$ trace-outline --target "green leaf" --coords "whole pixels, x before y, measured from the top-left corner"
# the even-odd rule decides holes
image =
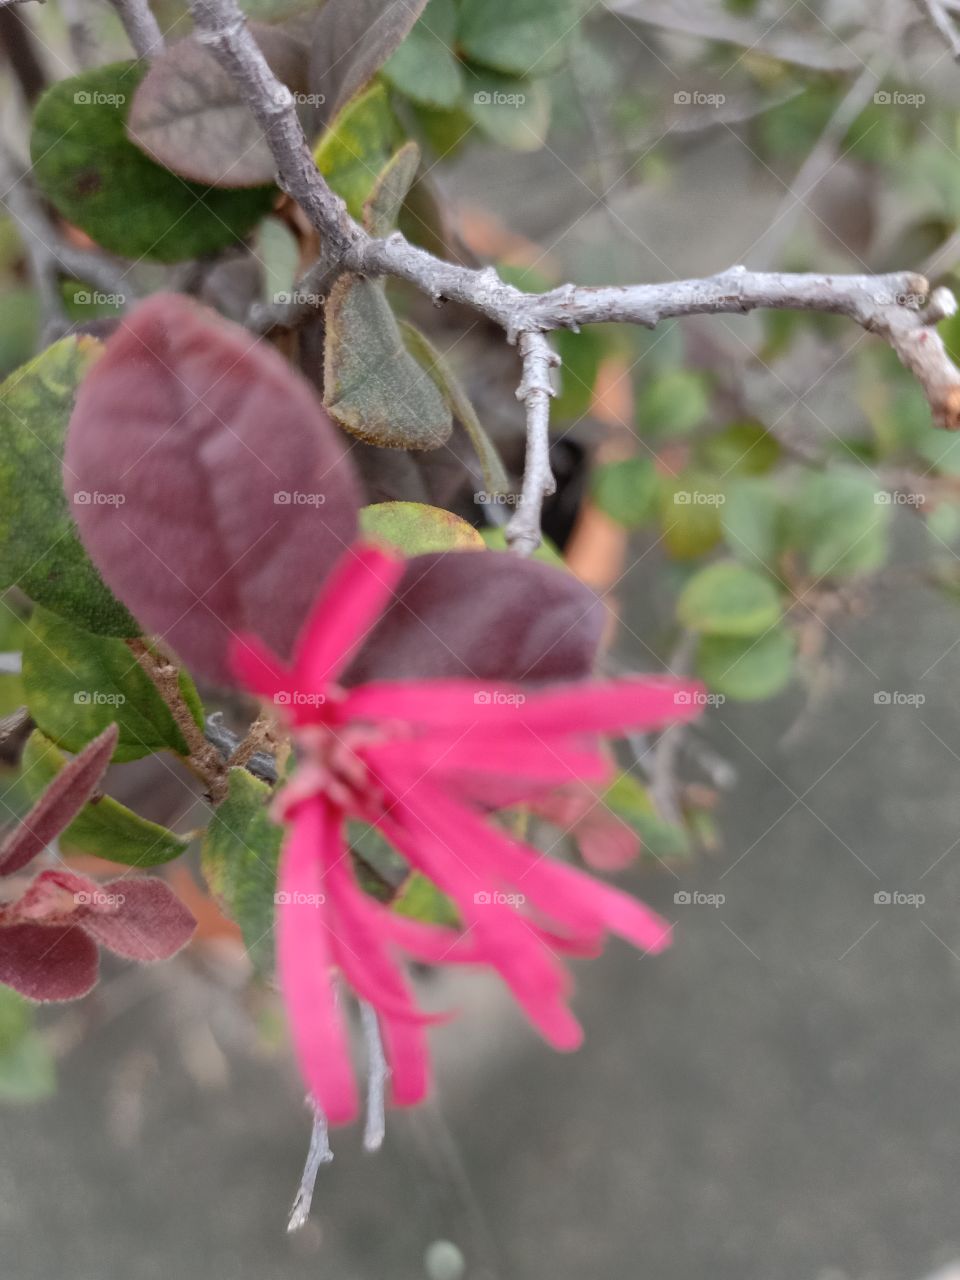
[[[181,856],[187,851],[191,841],[141,817],[108,795],[86,806],[59,838],[64,848],[94,855],[125,865],[143,868],[162,864]],[[23,759],[23,779],[32,799],[36,799],[66,764],[66,757],[37,729],[27,742]]]
[[[497,448],[482,425],[465,389],[448,361],[419,330],[402,320],[399,326],[408,350],[433,380],[443,396],[453,415],[466,431],[477,454],[484,480],[486,498],[510,492],[510,484]]]
[[[227,913],[239,926],[250,958],[258,974],[271,974],[274,962],[274,928],[277,873],[283,830],[270,819],[267,807],[271,793],[270,788],[243,769],[230,770],[228,796],[216,811],[208,829],[201,850],[202,869],[208,885]]]
[[[126,135],[126,119],[134,92],[146,73],[148,64],[140,61],[110,64],[55,83],[40,99],[34,114],[31,142],[34,177],[59,212],[107,250],[130,258],[174,262],[203,256],[241,241],[267,212],[276,196],[274,187],[227,190],[198,185],[184,180],[150,160]]]
[[[683,560],[697,558],[714,548],[722,538],[721,513],[725,499],[724,489],[715,478],[706,473],[688,470],[675,477],[659,476],[658,509],[664,545],[672,557]]]
[[[576,28],[582,12],[581,0],[511,0],[508,5],[501,0],[461,0],[458,40],[460,48],[472,59],[501,71],[521,75],[533,73],[542,74],[555,69],[563,59],[566,43]]]
[[[666,821],[659,816],[649,790],[628,773],[620,773],[604,792],[602,799],[608,809],[635,830],[641,838],[645,851],[655,858],[666,861],[688,857],[691,851],[689,836],[682,827]]]
[[[723,478],[732,473],[739,475],[761,475],[771,470],[780,458],[781,448],[776,438],[760,423],[748,421],[734,424],[704,441],[698,451],[698,456],[705,466],[715,471]]]
[[[483,134],[500,145],[519,152],[536,151],[544,145],[549,129],[552,103],[549,90],[543,82],[514,79],[483,67],[471,66],[466,68],[468,81],[463,103],[466,113]]]
[[[452,108],[458,103],[463,87],[463,78],[459,62],[453,51],[456,38],[457,16],[454,0],[430,0],[426,10],[399,48],[385,64],[381,72],[394,88],[415,102],[429,107]]]
[[[635,457],[628,460],[601,465],[595,471],[592,480],[592,496],[597,505],[610,517],[628,528],[637,528],[653,515],[659,484],[655,463],[648,457]]]
[[[387,502],[363,507],[359,513],[360,532],[367,538],[384,543],[408,557],[447,550],[486,549],[483,538],[475,528],[451,512],[425,504],[413,502]]]
[[[641,436],[651,432],[663,436],[687,435],[706,419],[710,408],[708,381],[703,374],[681,369],[674,369],[660,374],[643,388],[637,400],[637,423]]]
[[[745,563],[754,567],[763,566],[773,571],[780,553],[785,515],[783,503],[772,482],[753,477],[733,481],[727,488],[726,499],[722,509],[722,522],[725,541],[732,553]]]
[[[777,590],[768,578],[731,560],[715,563],[699,571],[688,581],[677,602],[677,615],[682,625],[688,629],[716,636],[754,636],[776,624],[783,611]]]
[[[793,674],[796,643],[793,633],[779,626],[753,639],[722,636],[702,636],[696,654],[696,671],[713,691],[735,700],[751,701],[769,698],[780,692],[789,682]]]
[[[396,119],[390,107],[387,90],[382,84],[376,83],[362,94],[346,105],[322,137],[314,153],[317,166],[332,188],[346,201],[349,212],[357,221],[363,218],[364,205],[380,175],[402,140]]]
[[[100,344],[87,337],[64,338],[10,376],[0,387],[0,589],[16,583],[30,598],[98,633],[135,637],[139,632],[138,624],[107,589],[79,541],[64,490],[62,459],[65,433],[78,386],[101,349]],[[75,503],[107,496],[73,492],[70,497]]]
[[[581,418],[590,411],[600,367],[609,345],[608,339],[596,325],[577,333],[564,328],[553,334],[554,345],[561,359],[560,374],[561,389],[553,404],[552,415],[558,421]]]
[[[385,293],[383,282],[345,274],[335,283],[326,303],[325,402],[327,409],[346,431],[380,447],[421,450],[437,448],[449,438],[453,427],[451,411],[435,382],[408,350]]]
[[[461,927],[460,918],[452,901],[438,889],[434,882],[418,872],[413,872],[407,878],[391,905],[393,910],[402,915],[421,922],[457,928]]]
[[[846,576],[875,570],[884,563],[887,555],[891,505],[883,500],[887,496],[870,476],[851,468],[837,468],[807,476],[799,488],[794,501],[790,523],[790,541],[804,554],[810,573],[817,578]]]
[[[421,155],[416,142],[410,141],[398,150],[378,176],[363,208],[363,220],[365,228],[373,235],[382,239],[395,229],[400,212],[419,170]]]
[[[41,1035],[34,1028],[35,1006],[10,988],[0,986],[0,1101],[14,1103],[34,1102],[49,1096],[56,1090],[56,1073],[53,1055]]]
[[[23,681],[30,713],[45,734],[66,750],[77,751],[113,722],[119,726],[119,740],[113,758],[117,762],[134,760],[167,749],[185,757],[190,751],[173,715],[127,645],[121,640],[96,635],[38,607],[26,628],[23,650]]]

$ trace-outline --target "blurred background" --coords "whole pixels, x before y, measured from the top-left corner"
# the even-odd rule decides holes
[[[311,1222],[293,1238],[284,1228],[310,1131],[274,995],[251,981],[242,944],[203,893],[195,866],[174,879],[202,920],[199,941],[172,963],[147,970],[111,966],[83,1004],[29,1013],[17,1002],[0,1005],[0,1234],[6,1274],[21,1280],[150,1280],[208,1275],[218,1280],[547,1280],[714,1277],[807,1280],[908,1280],[960,1265],[960,914],[960,442],[933,429],[922,394],[885,347],[843,319],[783,313],[667,322],[650,334],[616,328],[563,336],[553,459],[563,484],[547,515],[553,545],[612,605],[608,669],[692,671],[706,680],[710,704],[696,729],[632,744],[611,812],[643,837],[644,854],[621,879],[676,924],[675,947],[653,960],[618,946],[576,973],[586,1047],[568,1059],[540,1045],[495,982],[424,974],[431,1001],[463,1011],[435,1035],[437,1100],[422,1113],[390,1115],[384,1151],[365,1156],[356,1132],[334,1134],[335,1162],[321,1170]],[[487,73],[464,59],[464,101],[440,109],[389,63],[383,77],[399,120],[421,144],[458,255],[491,261],[522,286],[680,279],[730,267],[861,272],[913,269],[953,287],[960,264],[960,67],[921,3],[609,0],[588,6],[557,60],[502,89],[525,99],[491,116],[473,91]],[[0,11],[6,61],[2,108],[12,161],[24,161],[24,66],[43,83],[75,70],[79,23],[103,60],[128,54],[107,8],[74,0]],[[497,337],[450,309],[433,327],[511,465],[519,460],[515,357]],[[43,320],[14,218],[0,222],[0,364],[9,372],[36,351]],[[133,764],[116,769],[117,792],[142,813],[189,830],[196,800],[183,779]],[[485,527],[500,517],[473,501],[477,482],[442,459],[421,475],[425,495]],[[728,565],[762,622],[726,621],[702,574],[718,560]],[[276,228],[259,245],[274,290],[286,252]],[[16,673],[0,675],[0,714],[23,701]],[[89,322],[75,286],[63,286],[75,323]],[[392,483],[371,460],[367,482],[382,497]],[[19,782],[11,763],[1,785],[14,806]],[[418,316],[423,304],[398,292],[396,304]],[[956,358],[960,325],[941,326]],[[281,7],[257,3],[256,15],[277,21]]]

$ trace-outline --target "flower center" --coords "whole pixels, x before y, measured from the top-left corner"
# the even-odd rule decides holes
[[[344,725],[313,724],[297,729],[294,734],[299,757],[296,773],[277,798],[276,816],[282,820],[289,820],[293,810],[306,800],[322,794],[343,810],[362,815],[383,808],[384,796],[364,756],[365,749],[384,740],[385,736],[381,730],[371,725],[359,723]]]

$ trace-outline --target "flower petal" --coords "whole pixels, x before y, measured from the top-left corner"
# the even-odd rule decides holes
[[[344,1026],[336,999],[331,970],[333,961],[322,910],[323,884],[321,865],[343,855],[340,813],[321,800],[300,809],[285,842],[280,862],[278,929],[278,972],[301,1071],[309,1090],[332,1125],[350,1123],[358,1114],[359,1102]]]
[[[309,613],[295,645],[293,664],[300,691],[319,692],[345,667],[392,600],[405,569],[405,561],[376,547],[359,543],[349,548],[339,560],[322,592]]]

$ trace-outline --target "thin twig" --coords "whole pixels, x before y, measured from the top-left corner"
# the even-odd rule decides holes
[[[954,59],[960,62],[960,34],[948,9],[941,0],[915,0],[917,6],[945,43]]]
[[[519,347],[523,362],[523,378],[516,397],[525,405],[527,422],[526,456],[520,500],[516,511],[506,527],[507,542],[520,554],[529,554],[536,550],[541,540],[540,524],[543,499],[556,491],[556,484],[551,470],[549,453],[550,401],[555,394],[551,380],[551,370],[561,362],[543,333],[532,331],[520,334]]]
[[[126,641],[128,647],[170,711],[188,749],[187,763],[205,784],[211,801],[216,804],[225,797],[228,785],[227,766],[217,748],[207,740],[204,731],[198,724],[183,694],[180,682],[180,670],[140,637]]]
[[[130,42],[139,57],[148,59],[157,56],[164,49],[164,37],[158,22],[149,6],[148,0],[111,0]]]
[[[448,300],[463,304],[501,326],[512,344],[522,339],[526,345],[524,384],[520,391],[528,412],[528,462],[535,470],[524,480],[524,498],[512,524],[514,545],[530,552],[540,537],[533,521],[550,471],[545,461],[547,393],[542,368],[546,344],[539,341],[548,331],[602,322],[628,322],[653,327],[667,317],[749,311],[760,308],[818,311],[844,315],[887,341],[922,384],[938,425],[960,428],[960,376],[934,326],[957,308],[949,290],[930,291],[926,279],[909,271],[885,276],[757,273],[738,266],[711,278],[654,284],[596,287],[564,286],[541,295],[526,294],[503,282],[493,267],[477,271],[437,258],[396,233],[384,239],[373,238],[349,216],[345,205],[319,174],[296,112],[292,93],[276,78],[250,34],[236,0],[190,0],[197,36],[236,80],[266,136],[276,162],[278,183],[302,208],[323,239],[323,266],[312,271],[347,270],[368,276],[391,276],[409,283],[438,302]],[[297,315],[310,314],[310,305],[297,308]]]

